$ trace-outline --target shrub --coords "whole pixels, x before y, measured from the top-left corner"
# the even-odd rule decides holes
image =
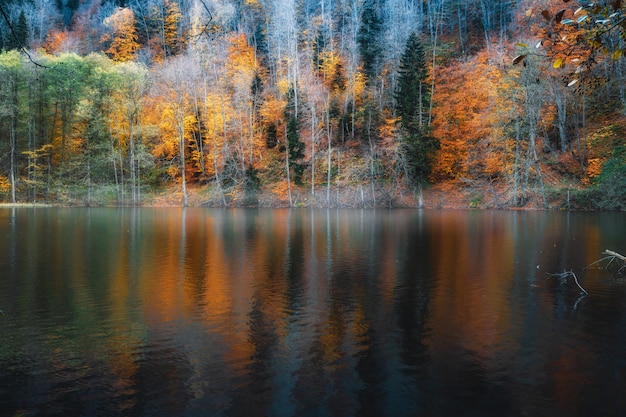
[[[622,146],[618,146],[613,152],[613,157],[608,160],[602,167],[602,171],[596,180],[593,186],[593,193],[597,195],[596,208],[604,210],[619,210],[626,209],[626,147]]]

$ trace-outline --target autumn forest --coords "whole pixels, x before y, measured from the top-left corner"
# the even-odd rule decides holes
[[[75,205],[175,205],[292,207],[395,207],[399,206],[626,210],[626,58],[622,57],[626,33],[626,1],[527,0],[0,0],[0,202]]]

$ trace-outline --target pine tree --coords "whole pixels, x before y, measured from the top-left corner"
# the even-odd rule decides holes
[[[414,32],[407,41],[404,53],[401,58],[399,70],[398,85],[395,94],[397,112],[403,126],[408,132],[414,134],[419,132],[427,124],[428,112],[430,104],[430,84],[428,81],[428,72],[422,44],[417,35]]]
[[[430,85],[428,81],[428,71],[422,45],[417,35],[413,33],[407,41],[406,47],[401,59],[399,71],[398,84],[395,94],[397,113],[400,119],[403,135],[400,147],[402,151],[405,172],[412,184],[419,186],[426,181],[432,167],[434,153],[439,147],[439,141],[430,135],[430,128],[428,124],[428,113],[430,105]]]
[[[363,70],[369,81],[373,80],[379,73],[382,60],[382,48],[380,43],[380,39],[382,34],[382,21],[375,6],[375,0],[366,0],[364,4],[361,19],[361,24],[358,31],[357,40],[363,64]]]
[[[28,44],[28,26],[23,8],[17,20],[18,21],[13,23],[13,31],[9,32],[9,36],[7,37],[6,46],[7,50],[26,48]]]
[[[278,136],[276,124],[272,123],[270,123],[267,128],[265,136],[266,140],[266,145],[268,149],[271,149],[277,146],[278,142]]]
[[[286,109],[287,127],[286,135],[287,143],[287,148],[289,163],[289,168],[293,169],[294,177],[294,182],[300,186],[302,183],[302,177],[304,170],[304,166],[302,163],[302,159],[304,156],[304,143],[300,140],[299,129],[299,123],[297,115],[294,108],[294,102],[295,92],[293,88],[290,88],[288,95],[288,101]]]

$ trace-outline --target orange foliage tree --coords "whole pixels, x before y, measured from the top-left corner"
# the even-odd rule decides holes
[[[67,30],[56,30],[54,29],[49,32],[43,45],[45,51],[50,54],[56,54],[66,52],[75,52],[78,48],[79,40],[75,34]]]
[[[503,77],[500,66],[488,52],[482,52],[476,56],[441,69],[437,87],[436,104],[433,109],[433,133],[440,141],[441,147],[438,153],[432,175],[436,179],[473,179],[482,178],[492,179],[499,176],[504,171],[505,159],[502,153],[504,148],[504,139],[496,133],[496,109],[502,111],[501,107],[510,105],[502,101],[497,92]]]

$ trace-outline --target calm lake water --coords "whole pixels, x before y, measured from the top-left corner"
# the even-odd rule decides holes
[[[583,268],[601,257],[604,248],[626,253],[626,214],[464,211],[368,210],[70,209],[24,208],[0,210],[0,308],[7,314],[0,316],[0,416],[257,416],[626,416],[626,282],[612,271]],[[545,274],[573,270],[590,295],[582,297],[573,280],[563,284]]]

